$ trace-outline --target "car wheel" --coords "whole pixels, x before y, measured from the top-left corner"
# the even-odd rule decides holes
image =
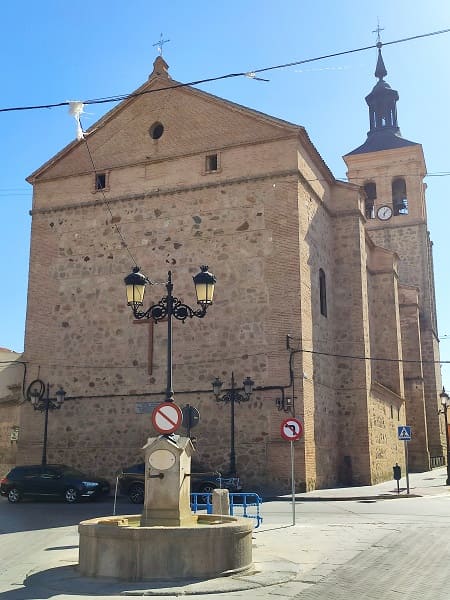
[[[131,502],[135,504],[143,504],[144,498],[145,489],[144,484],[136,483],[131,485],[128,491],[128,497]]]
[[[198,497],[200,503],[202,503],[206,504],[208,501],[208,494],[212,494],[213,490],[216,489],[217,486],[212,483],[206,482],[208,483],[204,483],[199,486],[198,491],[201,494],[206,494]],[[211,498],[209,502],[212,502]]]
[[[77,501],[79,496],[79,492],[74,487],[71,487],[67,488],[64,494],[64,500],[68,503],[73,503]]]
[[[9,502],[12,503],[18,503],[21,499],[21,495],[20,491],[16,488],[12,487],[8,493],[7,497]]]

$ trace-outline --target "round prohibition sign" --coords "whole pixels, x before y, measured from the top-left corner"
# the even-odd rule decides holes
[[[295,441],[299,439],[303,434],[303,424],[297,419],[292,417],[283,421],[281,425],[281,434],[282,438],[288,441]]]
[[[182,422],[182,411],[174,402],[164,402],[156,407],[153,411],[152,416],[152,424],[157,431],[162,434],[170,434],[176,431],[180,426]]]

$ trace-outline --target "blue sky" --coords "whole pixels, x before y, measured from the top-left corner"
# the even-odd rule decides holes
[[[0,42],[2,89],[0,108],[104,97],[131,92],[147,79],[157,52],[153,45],[162,33],[170,41],[163,48],[173,79],[185,82],[295,61],[375,44],[377,17],[384,28],[381,39],[386,42],[450,28],[450,4],[445,0],[378,0],[374,2],[350,0],[313,2],[308,0],[243,0],[224,3],[172,0],[158,3],[147,0],[99,0],[75,5],[61,0],[21,1],[3,3]],[[368,128],[368,115],[364,97],[373,86],[377,50],[373,49],[303,65],[271,71],[264,76],[271,80],[267,84],[245,78],[229,79],[199,86],[203,90],[306,127],[310,137],[336,177],[345,178],[346,168],[341,156],[364,142]],[[448,59],[450,52],[450,32],[385,47],[383,53],[390,85],[399,92],[398,117],[403,136],[423,145],[429,173],[427,195],[429,227],[434,244],[435,271],[442,360],[450,360],[450,317],[447,307],[448,281],[448,238],[450,176],[435,176],[439,173],[450,173],[450,140]],[[0,279],[3,283],[0,298],[0,346],[23,351],[29,249],[31,189],[24,179],[75,137],[75,124],[65,108],[0,113],[0,258]],[[89,106],[83,124],[88,127],[115,104]],[[443,367],[444,382],[450,389],[450,365]]]

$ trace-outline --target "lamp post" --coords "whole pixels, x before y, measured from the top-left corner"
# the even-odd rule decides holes
[[[449,460],[450,456],[449,449],[449,442],[448,419],[447,412],[450,402],[450,397],[446,392],[444,386],[440,394],[442,410],[438,412],[444,414],[445,427],[446,441],[447,450],[446,455],[447,473],[447,477],[446,484],[450,486],[450,467]]]
[[[221,397],[220,393],[223,383],[217,376],[212,383],[213,391],[216,401],[219,402],[230,403],[231,407],[231,423],[230,446],[229,476],[236,476],[236,464],[235,441],[235,403],[245,402],[249,400],[253,390],[254,383],[249,376],[243,381],[244,395],[235,387],[234,373],[232,371],[231,380],[231,389],[227,390]]]
[[[43,449],[41,466],[47,465],[47,448],[48,426],[48,417],[49,411],[60,409],[64,401],[66,393],[61,385],[55,394],[55,398],[50,398],[50,387],[49,383],[45,384],[42,380],[36,378],[28,387],[26,393],[27,399],[31,402],[33,409],[45,413],[44,424]]]
[[[183,322],[188,318],[198,317],[203,318],[206,314],[208,306],[212,304],[216,277],[208,271],[208,266],[201,266],[201,271],[193,279],[197,297],[197,303],[201,306],[196,311],[173,295],[172,271],[168,271],[168,276],[166,284],[167,295],[162,298],[158,303],[151,306],[146,310],[142,310],[145,286],[152,282],[140,272],[140,268],[136,266],[131,274],[124,278],[127,295],[127,304],[131,307],[135,319],[151,319],[156,323],[167,317],[167,373],[166,402],[174,402],[174,396],[172,378],[172,317]]]

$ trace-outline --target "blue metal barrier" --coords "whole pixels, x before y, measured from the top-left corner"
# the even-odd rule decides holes
[[[191,509],[195,514],[200,510],[206,510],[208,514],[212,514],[212,493],[191,493]]]
[[[262,503],[262,499],[257,493],[229,493],[230,501],[230,514],[234,516],[242,516],[248,518],[252,518],[256,519],[255,529],[259,527],[263,520],[260,514],[260,506]],[[255,514],[248,514],[248,508],[256,508]],[[242,513],[239,512],[242,508]],[[237,508],[238,512],[236,512]]]
[[[259,527],[263,520],[262,516],[260,514],[260,506],[262,503],[262,499],[257,493],[229,493],[230,507],[230,515],[235,516],[239,516],[247,518],[252,518],[256,520],[255,528]],[[206,510],[207,514],[212,514],[212,493],[191,493],[191,508],[194,513],[196,513],[200,510]],[[256,509],[253,514],[249,513],[249,508],[252,513],[252,509]]]

